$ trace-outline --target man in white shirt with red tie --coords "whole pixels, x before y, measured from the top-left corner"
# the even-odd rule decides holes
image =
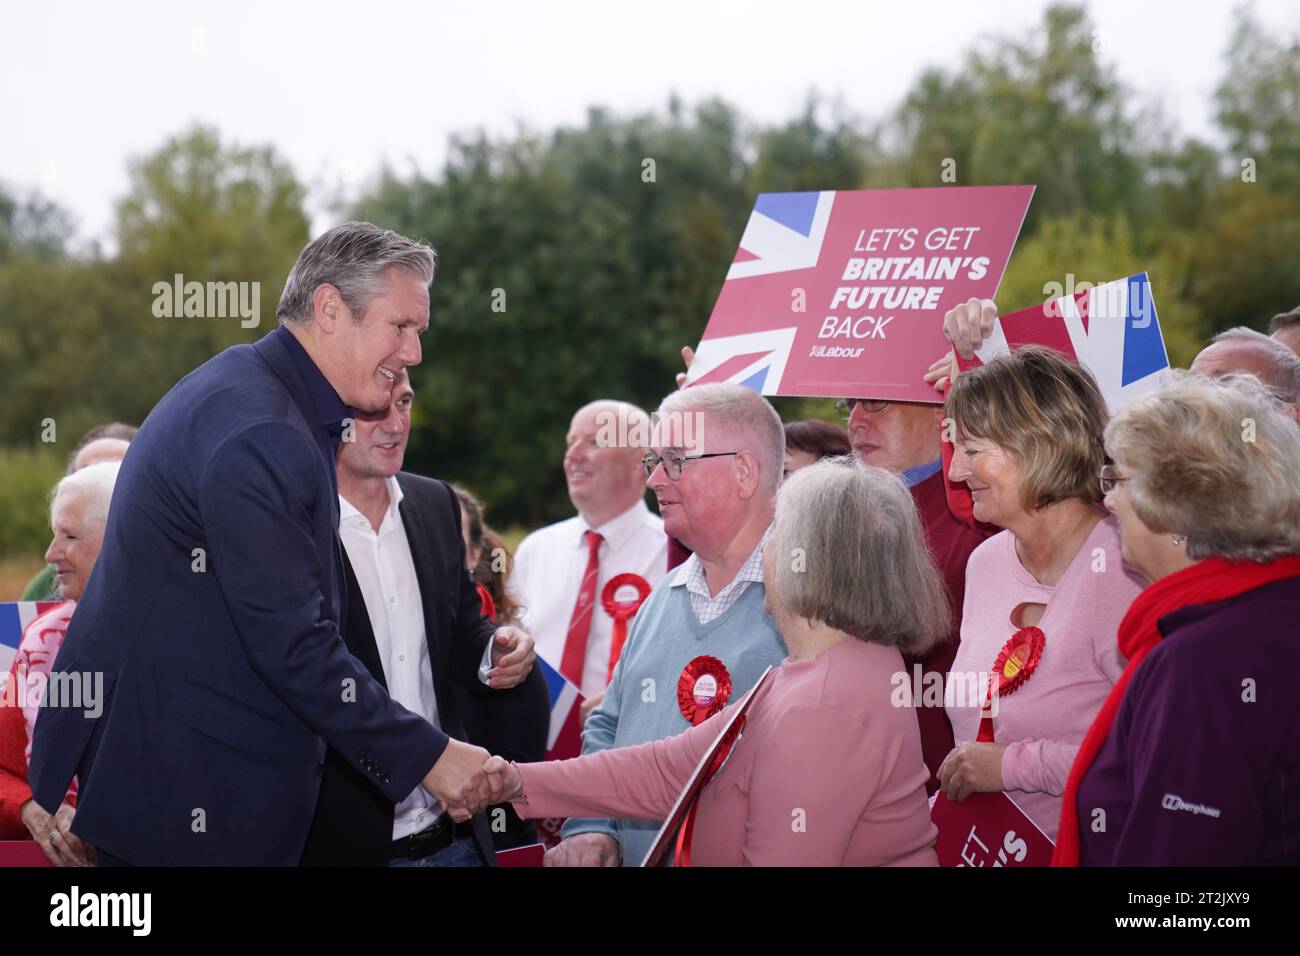
[[[563,464],[568,491],[578,515],[530,533],[519,546],[509,583],[525,608],[521,625],[536,640],[536,652],[587,696],[583,717],[601,701],[616,659],[615,619],[606,608],[610,601],[635,604],[638,584],[626,584],[607,594],[611,580],[630,574],[644,582],[643,596],[659,582],[667,572],[668,544],[661,519],[647,509],[642,459],[649,434],[649,416],[640,408],[625,402],[599,399],[577,410],[569,427]]]

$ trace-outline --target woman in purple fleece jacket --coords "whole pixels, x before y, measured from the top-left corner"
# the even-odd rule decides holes
[[[1291,416],[1294,406],[1280,403],[1251,380],[1221,384],[1186,375],[1160,393],[1126,408],[1107,428],[1106,447],[1114,462],[1105,472],[1106,502],[1119,520],[1125,556],[1155,582],[1136,601],[1120,629],[1121,648],[1130,658],[1129,666],[1087,737],[1070,777],[1055,864],[1300,866],[1300,556],[1300,430]]]

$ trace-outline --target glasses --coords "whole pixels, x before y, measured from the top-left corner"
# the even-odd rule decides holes
[[[1106,465],[1102,469],[1099,475],[1102,494],[1109,494],[1119,483],[1130,480],[1130,477],[1120,477],[1115,474],[1115,469],[1113,465]]]
[[[659,465],[663,465],[667,475],[673,482],[681,478],[683,466],[688,462],[702,459],[737,455],[741,452],[735,452],[696,454],[687,455],[670,449],[662,457],[653,451],[648,451],[642,461],[648,479]]]
[[[861,405],[867,413],[878,413],[886,409],[891,403],[884,401],[855,398],[837,400],[834,406],[836,412],[846,421],[850,418],[857,406]]]

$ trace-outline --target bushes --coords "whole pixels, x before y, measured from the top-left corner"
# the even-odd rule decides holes
[[[49,447],[31,448],[0,448],[0,559],[42,555],[50,543],[49,510],[49,495],[54,485],[63,474],[67,461],[62,454]]]

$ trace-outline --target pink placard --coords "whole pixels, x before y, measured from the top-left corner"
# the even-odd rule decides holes
[[[510,868],[515,867],[542,867],[546,848],[542,842],[521,847],[496,852],[496,862],[498,867]]]
[[[937,853],[941,867],[981,867],[1050,866],[1053,844],[1005,793],[973,793],[960,803],[951,801],[942,793],[938,794],[932,808],[932,820],[938,829]]]
[[[0,867],[51,867],[52,865],[35,841],[0,841]]]
[[[1033,193],[1033,185],[760,194],[689,371],[689,384],[719,381],[738,382],[768,395],[851,397],[939,403],[940,397],[922,377],[932,362],[949,348],[942,334],[942,315],[967,298],[994,298]]]

